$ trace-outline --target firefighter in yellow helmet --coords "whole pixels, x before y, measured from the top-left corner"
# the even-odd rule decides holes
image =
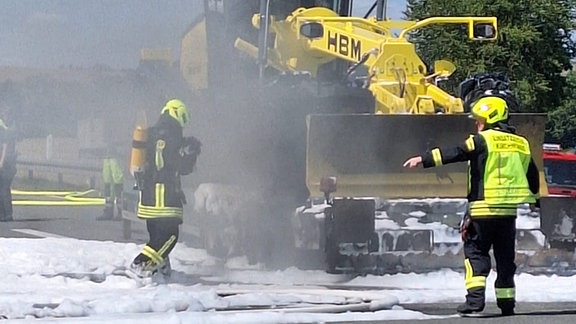
[[[516,268],[515,261],[516,216],[518,204],[535,203],[539,188],[539,178],[538,171],[532,159],[529,143],[524,137],[516,134],[514,128],[508,125],[508,106],[505,100],[497,96],[484,96],[470,104],[471,110],[470,117],[475,119],[478,133],[470,136],[462,145],[452,147],[434,148],[418,156],[410,157],[403,166],[412,168],[422,164],[424,168],[434,167],[451,163],[469,161],[469,189],[468,193],[469,209],[461,224],[461,234],[464,241],[466,302],[457,307],[457,311],[464,314],[468,313],[481,312],[485,306],[486,279],[491,269],[490,249],[493,248],[497,271],[495,286],[497,304],[503,315],[514,315],[515,299],[515,289],[514,276]]]
[[[149,240],[141,252],[134,260],[131,266],[131,270],[140,277],[150,276],[157,272],[167,275],[170,269],[169,254],[177,243],[179,232],[179,226],[182,222],[185,197],[182,191],[180,179],[181,175],[186,175],[192,172],[197,157],[200,152],[200,143],[195,137],[183,137],[183,129],[189,121],[188,109],[183,102],[177,99],[172,99],[166,103],[156,124],[147,130],[145,165],[141,179],[140,196],[137,211],[137,217],[146,220],[147,229],[149,234]]]

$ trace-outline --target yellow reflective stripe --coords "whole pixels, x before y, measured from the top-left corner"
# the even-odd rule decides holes
[[[147,245],[145,245],[141,253],[146,256],[156,264],[161,264],[163,261],[163,257],[157,252],[154,249]]]
[[[164,166],[163,151],[165,147],[165,141],[163,140],[158,140],[156,144],[155,158],[155,162],[157,170],[161,170]]]
[[[465,280],[469,280],[467,279],[472,276],[473,272],[471,264],[468,258],[467,257],[464,261],[465,273]]]
[[[526,199],[533,199],[533,195],[530,190],[530,189],[525,186],[516,186],[498,187],[494,187],[486,186],[484,189],[484,195],[485,199],[495,199],[495,200],[511,202],[511,200],[516,199],[520,199],[518,203],[527,202]]]
[[[497,300],[498,299],[514,299],[515,297],[515,288],[513,287],[511,288],[495,288],[495,292]]]
[[[501,216],[512,217],[517,215],[517,213],[516,209],[513,210],[505,209],[485,208],[482,208],[478,209],[470,210],[470,216],[475,218],[478,217],[484,217]]]
[[[516,213],[517,209],[516,207],[504,207],[496,206],[482,207],[478,207],[474,206],[476,207],[470,207],[470,210],[476,212],[481,213],[479,212],[499,213],[497,214],[504,213]]]
[[[164,207],[165,203],[165,199],[164,195],[165,191],[165,187],[163,183],[156,183],[155,188],[155,207],[160,208]]]
[[[437,148],[433,149],[432,148],[431,152],[433,159],[434,162],[436,166],[438,166],[442,165],[442,156],[440,150]]]
[[[176,240],[176,236],[175,235],[171,235],[170,237],[163,245],[159,250],[158,253],[163,256],[168,249],[174,242]]]
[[[474,288],[483,287],[485,287],[486,283],[486,277],[484,276],[473,276],[473,269],[469,259],[467,257],[464,261],[465,271],[465,285],[467,290]]]
[[[516,216],[517,212],[517,204],[509,204],[505,203],[497,204],[488,204],[484,201],[472,201],[469,206],[470,212],[471,217],[494,216]]]
[[[475,146],[473,138],[473,136],[471,136],[466,140],[465,144],[468,151],[471,152],[475,150]]]
[[[467,290],[480,287],[485,287],[486,279],[486,277],[482,276],[475,276],[477,277],[472,277],[467,280],[466,281],[466,288]]]
[[[152,218],[173,217],[177,217],[182,218],[183,214],[183,209],[180,207],[164,207],[158,208],[158,207],[142,205],[140,202],[138,205],[137,216],[141,218]]]
[[[474,201],[470,202],[470,208],[492,208],[490,207],[499,208],[505,208],[516,209],[518,205],[519,204],[511,203],[513,204],[504,202],[500,203],[489,203],[484,200],[480,200],[478,201]]]

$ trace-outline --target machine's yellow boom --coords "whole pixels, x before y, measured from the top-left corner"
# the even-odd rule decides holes
[[[455,68],[450,62],[436,63],[434,73],[429,73],[427,66],[417,54],[414,45],[405,38],[411,30],[434,24],[462,24],[467,26],[469,38],[475,40],[495,40],[497,36],[497,21],[495,17],[433,17],[418,22],[385,20],[380,22],[373,18],[341,17],[330,9],[319,7],[305,9],[300,7],[284,20],[279,21],[272,19],[270,23],[270,31],[275,37],[274,46],[267,50],[268,65],[282,71],[306,71],[316,76],[319,66],[337,58],[351,62],[357,66],[363,65],[367,71],[367,87],[374,95],[376,104],[374,112],[383,114],[400,113],[412,113],[416,114],[441,112],[448,113],[463,112],[461,100],[438,88],[435,83],[438,77],[445,78],[451,74]],[[236,43],[237,47],[254,56],[258,51],[251,44],[239,39]],[[259,15],[255,15],[252,20],[256,28],[260,26]],[[394,31],[399,31],[398,35],[394,37]]]

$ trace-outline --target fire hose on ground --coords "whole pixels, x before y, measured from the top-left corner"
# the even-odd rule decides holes
[[[105,203],[105,198],[101,197],[89,196],[91,194],[97,193],[97,191],[93,189],[82,191],[44,191],[22,190],[18,190],[12,189],[13,201],[12,199],[13,205],[20,206],[103,206]],[[15,197],[19,197],[16,200]]]

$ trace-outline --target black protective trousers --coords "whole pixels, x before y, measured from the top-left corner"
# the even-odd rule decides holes
[[[117,217],[121,219],[122,213],[122,202],[123,184],[119,184],[105,183],[103,192],[105,200],[105,207],[102,215],[106,218],[114,218],[114,209],[118,210],[117,211]]]
[[[468,229],[467,237],[464,243],[464,254],[471,267],[471,274],[466,272],[466,277],[483,277],[487,278],[491,269],[491,258],[489,252],[492,247],[496,265],[497,277],[495,283],[495,290],[509,290],[514,291],[515,286],[514,277],[516,269],[515,258],[516,220],[514,217],[502,217],[500,218],[478,219],[473,219]],[[480,287],[475,287],[467,289],[466,301],[470,306],[481,306],[485,305],[485,293],[486,289],[485,285]],[[498,297],[497,293],[497,303],[499,308],[504,309],[514,308],[515,300],[515,296]]]
[[[6,167],[0,170],[0,221],[13,221],[13,210],[11,190],[11,186],[16,172],[15,168],[6,168]]]
[[[146,222],[147,228],[149,235],[149,240],[146,245],[155,251],[161,254],[161,255],[165,260],[175,246],[178,240],[179,232],[179,226],[183,221],[179,218],[173,217],[171,218],[161,218],[147,219]],[[150,262],[150,258],[141,252],[134,260],[134,263]]]

